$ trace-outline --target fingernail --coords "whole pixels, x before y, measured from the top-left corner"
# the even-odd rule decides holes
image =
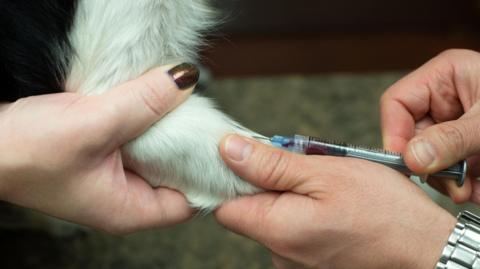
[[[424,167],[427,168],[432,165],[435,160],[436,153],[435,149],[432,144],[424,139],[418,139],[418,140],[414,142],[411,148],[412,148],[412,152],[414,157],[417,161],[420,164]]]
[[[233,135],[228,138],[226,142],[225,148],[227,155],[228,158],[234,161],[240,162],[248,158],[250,155],[252,151],[252,146],[247,140],[235,135]]]
[[[183,63],[181,64],[176,66],[169,70],[168,73],[173,79],[177,86],[179,90],[185,90],[190,88],[197,84],[199,80],[199,70],[194,64],[188,63]]]

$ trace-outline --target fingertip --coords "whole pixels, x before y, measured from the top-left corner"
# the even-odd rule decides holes
[[[241,201],[239,204],[239,202],[243,198],[238,198],[236,199],[227,201],[222,204],[217,208],[213,212],[215,217],[219,223],[223,225],[229,223],[231,218],[235,216],[234,214],[236,209],[242,210]]]
[[[249,208],[245,204],[250,202],[245,197],[241,197],[224,203],[215,210],[214,213],[215,218],[220,225],[224,227],[237,233],[241,233],[241,229],[244,225],[244,218],[248,217],[249,212],[245,212],[245,208]]]
[[[466,202],[471,201],[476,203],[476,200],[480,202],[480,199],[476,198],[475,190],[476,180],[472,180],[468,177],[467,179],[462,187],[458,187],[457,182],[453,180],[445,178],[444,179],[436,178],[429,178],[428,183],[435,189],[444,195],[449,197],[454,203],[458,204],[462,204]]]
[[[166,188],[161,188],[154,190],[157,197],[158,211],[157,217],[159,222],[159,225],[164,226],[168,226],[176,224],[182,223],[188,220],[195,214],[196,210],[190,206],[185,196],[181,193],[175,190],[170,189]]]
[[[245,137],[239,135],[233,134],[234,135],[229,135],[224,138],[221,143],[221,151],[222,155],[225,159],[231,163],[240,163],[247,160],[252,154],[254,141]]]
[[[170,85],[179,90],[183,91],[187,90],[191,90],[195,87],[198,82],[200,78],[200,72],[197,66],[191,63],[179,63],[175,64],[169,64],[154,68],[147,72],[141,77],[145,77],[145,76],[153,78],[161,77],[165,77],[169,78]]]
[[[167,72],[173,80],[179,90],[185,90],[193,88],[198,82],[200,78],[200,72],[197,66],[191,63],[182,63],[171,68]]]
[[[147,85],[147,87],[155,90],[159,90],[164,94],[160,94],[163,98],[167,99],[167,96],[173,96],[172,100],[166,108],[158,114],[164,114],[173,110],[181,104],[190,96],[199,80],[199,72],[195,65],[186,63],[182,64],[174,65],[174,64],[158,67],[149,71],[138,79],[141,80]],[[155,102],[155,95],[151,96],[146,96],[152,98]]]
[[[458,187],[457,183],[453,180],[447,180],[445,183],[446,189],[448,193],[449,196],[454,203],[458,204],[462,204],[470,200],[472,196],[472,187],[471,180],[467,179],[463,187]]]

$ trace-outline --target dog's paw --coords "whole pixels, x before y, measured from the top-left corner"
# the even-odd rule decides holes
[[[223,136],[230,133],[237,133],[250,137],[257,134],[242,127],[215,108],[210,100],[204,97],[193,95],[182,105],[166,116],[140,137],[124,147],[123,153],[126,166],[142,176],[154,187],[163,186],[182,191],[193,207],[203,210],[212,210],[223,202],[238,196],[259,192],[261,190],[242,180],[227,168],[219,154],[218,145]]]

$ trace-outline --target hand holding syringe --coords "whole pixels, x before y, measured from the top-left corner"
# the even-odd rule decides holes
[[[322,155],[357,158],[366,160],[382,164],[388,166],[393,169],[411,176],[416,176],[406,165],[402,155],[381,150],[368,149],[346,144],[334,143],[330,143],[317,138],[298,135],[292,137],[278,136],[274,136],[271,138],[261,138],[264,139],[268,139],[274,146],[288,150],[296,153],[308,155]],[[467,161],[463,161],[449,168],[428,176],[428,177],[449,178],[454,179],[460,188],[464,184],[467,172]],[[426,180],[425,175],[419,178]]]

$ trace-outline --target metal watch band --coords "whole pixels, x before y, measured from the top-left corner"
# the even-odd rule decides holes
[[[448,244],[444,249],[440,261],[436,264],[436,269],[480,269],[480,217],[477,216],[467,211],[465,211],[459,214],[457,223],[454,230],[448,240]]]

